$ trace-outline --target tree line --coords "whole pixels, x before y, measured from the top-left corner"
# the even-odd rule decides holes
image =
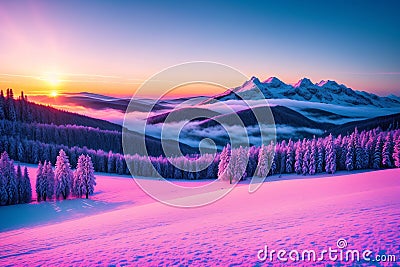
[[[0,135],[10,135],[12,132],[12,138],[19,140],[28,140],[37,141],[49,144],[62,144],[69,147],[77,146],[80,147],[87,147],[91,149],[101,149],[105,151],[112,151],[116,153],[122,153],[122,139],[121,132],[117,131],[105,130],[83,126],[71,125],[56,125],[52,124],[30,123],[0,119]]]
[[[284,140],[276,144],[272,143],[256,148],[238,148],[232,149],[228,144],[221,153],[218,169],[218,178],[224,180],[239,180],[249,176],[255,175],[261,177],[265,177],[269,175],[291,173],[295,173],[299,175],[313,175],[324,172],[332,174],[339,170],[346,170],[348,171],[366,169],[376,169],[400,167],[400,130],[383,131],[378,128],[373,130],[358,132],[357,127],[352,134],[342,136],[340,135],[335,138],[331,134],[324,138],[303,139],[295,142],[291,140],[288,141]],[[249,160],[246,167],[246,159]],[[233,160],[233,164],[228,163]]]
[[[331,136],[298,140],[286,140],[259,147],[242,148],[239,157],[236,150],[226,146],[221,153],[166,158],[162,156],[156,157],[151,157],[136,155],[123,155],[119,153],[107,152],[100,149],[96,150],[83,147],[68,147],[64,145],[50,144],[29,140],[20,140],[7,136],[0,136],[0,149],[8,152],[11,157],[23,162],[36,164],[40,161],[56,161],[58,151],[62,149],[66,154],[73,166],[77,165],[79,155],[86,154],[92,159],[94,171],[121,174],[132,174],[136,176],[156,176],[158,172],[162,177],[181,179],[210,179],[221,176],[222,170],[233,154],[234,160],[247,158],[246,171],[242,176],[251,176],[255,175],[262,176],[275,174],[294,173],[305,175],[311,175],[324,172],[333,173],[339,170],[373,169],[399,167],[399,130],[382,131],[378,128],[373,130],[358,132],[356,128],[353,133],[347,135]]]
[[[67,156],[63,150],[60,150],[56,161],[54,171],[50,160],[43,163],[39,162],[36,175],[36,193],[38,202],[53,199],[66,199],[70,196],[79,197],[88,197],[93,194],[96,182],[93,165],[90,156],[82,154],[79,156],[77,165],[75,171],[71,170],[70,164]],[[15,171],[14,161],[10,159],[7,152],[3,152],[0,158],[0,205],[8,205],[28,203],[32,201],[32,188],[27,168],[25,166],[23,174],[19,163]]]
[[[39,161],[36,177],[36,185],[37,201],[46,201],[50,199],[66,199],[71,195],[79,198],[83,196],[87,198],[94,192],[94,188],[96,184],[93,165],[90,156],[85,155],[83,154],[79,156],[77,165],[74,173],[71,169],[67,154],[62,150],[60,150],[55,164],[55,168],[54,172],[50,161],[45,161],[42,165]]]
[[[23,173],[19,164],[18,163],[17,170],[15,170],[14,161],[9,158],[7,152],[2,152],[0,159],[0,205],[9,205],[27,203],[31,202],[32,196],[32,190],[29,176],[27,168],[25,166]]]

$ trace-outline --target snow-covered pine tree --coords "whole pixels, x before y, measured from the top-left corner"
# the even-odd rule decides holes
[[[321,138],[319,138],[317,142],[317,154],[316,171],[318,173],[322,173],[324,169],[325,149],[324,151],[324,148],[323,143]]]
[[[398,168],[400,168],[400,138],[395,138],[394,141],[394,149],[393,153],[394,165]]]
[[[315,137],[314,137],[311,143],[310,157],[309,172],[310,175],[314,175],[316,173],[317,163],[317,155],[318,153],[317,148],[317,144],[316,146],[317,141],[316,141]]]
[[[336,169],[336,154],[334,146],[334,141],[331,133],[327,138],[325,146],[326,147],[325,152],[325,161],[326,161],[325,165],[325,169],[327,173],[335,173]]]
[[[277,161],[278,157],[276,156],[275,149],[276,147],[273,141],[271,141],[269,145],[267,147],[267,155],[268,161],[270,165],[270,174],[272,175],[277,173],[278,163],[277,165],[278,159]]]
[[[382,156],[382,134],[378,134],[377,138],[376,143],[373,154],[373,166],[371,166],[375,169],[377,169],[381,168]]]
[[[286,172],[288,173],[292,173],[294,171],[294,167],[295,155],[294,151],[293,142],[292,140],[289,140],[287,148],[286,166]]]
[[[88,200],[90,194],[91,195],[92,195],[94,191],[94,188],[96,184],[96,179],[94,175],[94,169],[92,161],[90,157],[90,156],[87,155],[85,158],[84,163],[84,173],[82,181],[83,183],[83,193]]]
[[[374,142],[375,143],[374,137],[372,136],[372,132],[370,132],[370,133],[368,136],[368,140],[364,149],[364,154],[365,152],[364,159],[364,163],[366,167],[364,168],[372,168],[373,162]]]
[[[39,203],[42,199],[43,195],[43,178],[44,180],[43,171],[43,165],[39,161],[36,175],[36,190],[37,200]],[[46,165],[46,162],[45,163]]]
[[[258,164],[256,173],[258,177],[266,177],[268,174],[269,169],[271,164],[268,160],[268,147],[263,144],[262,145],[259,151],[258,158]]]
[[[305,147],[303,147],[304,151],[303,159],[302,164],[302,174],[305,175],[309,172],[310,158],[310,150],[311,150],[310,146],[310,142],[308,141],[307,140]]]
[[[246,169],[248,161],[248,150],[245,148],[241,146],[237,150],[237,158],[235,166],[235,176],[233,176],[233,180],[235,181],[239,181],[243,179],[247,176]]]
[[[115,171],[115,158],[112,153],[112,151],[109,151],[108,155],[107,166],[107,172],[110,173],[114,173]]]
[[[123,163],[124,159],[122,155],[118,155],[116,159],[116,173],[122,175],[124,172],[123,167]]]
[[[226,174],[225,176],[226,171],[225,170],[227,169],[231,156],[231,148],[229,143],[224,147],[220,155],[220,161],[218,167],[218,179],[224,180],[227,179]]]
[[[55,169],[56,191],[56,198],[63,197],[61,198],[66,199],[69,195],[71,191],[72,181],[72,173],[67,155],[65,154],[64,150],[61,149],[57,158]]]
[[[83,184],[84,168],[86,157],[85,155],[81,154],[78,158],[76,169],[73,174],[72,193],[74,196],[78,197],[82,197],[83,193]]]
[[[363,141],[359,139],[361,138],[360,136],[356,136],[355,143],[355,169],[363,169],[364,167],[364,162],[365,158],[364,151],[362,144]]]
[[[285,140],[283,140],[280,147],[280,169],[279,173],[281,174],[286,172],[286,164],[287,152],[287,148]]]
[[[296,143],[295,154],[295,159],[294,170],[297,174],[301,174],[302,173],[303,157],[302,144],[301,146],[300,140]]]
[[[5,177],[2,172],[1,167],[0,169],[0,205],[2,206],[7,204],[8,196],[8,194],[6,188],[7,183],[5,179]]]
[[[382,166],[387,168],[391,168],[393,166],[392,161],[393,148],[393,144],[391,134],[389,131],[386,135],[385,141],[383,145],[382,152]]]
[[[15,170],[13,162],[9,157],[6,151],[1,154],[0,161],[0,172],[3,177],[5,184],[5,188],[6,192],[7,200],[5,205],[10,205],[18,203],[18,185],[17,183]]]
[[[53,198],[55,193],[55,175],[53,170],[52,165],[50,161],[49,161],[44,165],[43,170],[43,175],[45,183],[44,184],[44,201],[46,201],[46,199],[50,199],[49,200]]]
[[[350,137],[347,147],[346,160],[345,159],[346,170],[350,171],[354,169],[354,155],[355,157],[354,144],[353,136]]]
[[[93,194],[96,183],[96,179],[94,175],[94,170],[92,160],[89,156],[82,155],[79,156],[77,165],[74,173],[73,190],[73,194],[78,197],[84,196],[89,199],[89,195]]]
[[[7,176],[5,172],[7,163],[5,161],[7,160],[5,156],[1,155],[0,162],[0,205],[7,205],[9,198],[8,194],[8,190],[7,186],[8,186]],[[3,154],[6,153],[5,151]]]
[[[24,203],[30,203],[32,199],[32,189],[31,184],[27,167],[24,167],[23,182],[24,185],[23,188],[24,189],[23,192],[24,197],[23,200]]]
[[[20,165],[18,163],[17,167],[16,178],[17,183],[18,199],[18,203],[24,203],[24,183],[23,179],[22,172]]]

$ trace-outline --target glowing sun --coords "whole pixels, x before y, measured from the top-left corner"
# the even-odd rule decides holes
[[[61,81],[58,76],[57,74],[53,73],[47,73],[45,77],[42,79],[45,81],[51,85],[51,86],[55,87],[59,85]]]
[[[56,91],[51,91],[50,94],[51,97],[57,97],[58,96],[58,92]]]

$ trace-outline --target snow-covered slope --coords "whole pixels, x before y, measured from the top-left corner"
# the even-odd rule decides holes
[[[241,184],[225,197],[215,203],[194,209],[175,208],[156,202],[142,191],[132,179],[98,175],[97,194],[88,200],[80,199],[42,203],[34,203],[0,207],[0,266],[217,266],[372,266],[369,262],[331,261],[326,253],[323,260],[290,261],[286,262],[277,260],[275,252],[274,259],[264,263],[258,260],[257,253],[267,245],[270,250],[314,250],[319,254],[330,247],[337,250],[337,239],[345,239],[349,245],[343,252],[351,250],[372,251],[371,258],[377,254],[398,256],[400,242],[398,230],[400,226],[399,169],[390,169],[364,173],[348,173],[334,176],[304,179],[304,176],[290,175],[281,177],[273,176],[267,180],[280,180],[275,182],[267,182],[254,193],[249,195],[247,184]],[[21,222],[18,227],[6,230],[10,218]],[[375,266],[397,266],[398,261],[381,265],[375,262]],[[186,186],[199,186],[198,182],[186,181]],[[47,215],[59,214],[56,219]]]
[[[263,97],[270,99],[290,99],[304,101],[316,102],[334,104],[348,106],[359,105],[381,107],[391,107],[398,106],[400,109],[400,98],[396,96],[382,97],[367,92],[354,90],[342,84],[330,80],[314,83],[310,80],[306,78],[301,79],[294,85],[286,84],[274,76],[262,82],[256,77],[252,77],[249,81],[246,81],[243,85],[227,91],[214,98],[221,101],[238,99],[238,97],[248,100],[260,99],[261,94],[258,93],[258,88],[262,93]],[[216,100],[212,99],[204,103],[211,103]]]

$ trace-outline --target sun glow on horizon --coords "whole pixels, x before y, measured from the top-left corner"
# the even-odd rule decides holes
[[[46,72],[45,76],[40,78],[41,80],[45,81],[50,85],[53,87],[56,87],[60,85],[61,81],[58,74],[52,72],[50,73],[51,72],[47,73]]]
[[[58,92],[56,91],[51,91],[50,94],[51,97],[57,97],[58,96]]]

